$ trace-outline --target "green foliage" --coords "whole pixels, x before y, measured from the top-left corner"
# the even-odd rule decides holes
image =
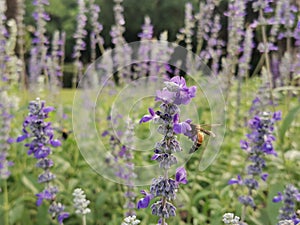
[[[141,32],[141,27],[144,21],[144,16],[149,15],[155,28],[154,32],[154,36],[158,37],[161,32],[167,30],[169,34],[169,40],[174,42],[176,34],[183,25],[184,17],[184,4],[191,1],[185,0],[179,0],[169,1],[165,0],[161,1],[145,1],[141,5],[139,0],[126,0],[124,3],[124,11],[125,21],[131,21],[125,24],[126,28],[125,37],[128,42],[139,41],[137,34]],[[52,40],[52,35],[56,30],[65,31],[67,35],[66,38],[66,61],[72,61],[71,55],[72,55],[74,43],[73,35],[76,28],[76,18],[78,11],[77,0],[63,0],[65,1],[57,0],[49,0],[50,5],[46,7],[46,11],[50,14],[51,20],[47,24],[47,36]],[[101,9],[99,16],[99,21],[103,26],[103,30],[101,34],[103,36],[105,43],[105,47],[112,47],[110,35],[111,26],[114,24],[113,7],[114,3],[113,0],[105,1],[107,0],[95,0],[95,3],[99,5]],[[35,24],[32,14],[34,9],[32,4],[32,0],[25,0],[26,8],[25,24],[32,27],[29,32],[32,37]],[[89,52],[85,52],[84,54],[85,62],[89,56]],[[194,2],[195,7],[199,7],[196,0]],[[91,30],[91,26],[88,24],[87,31]],[[170,18],[174,18],[171,21]]]
[[[233,212],[237,215],[241,215],[241,205],[236,198],[243,192],[239,187],[227,185],[229,179],[244,173],[246,154],[239,148],[239,142],[248,131],[242,124],[234,128],[235,112],[235,107],[229,107],[226,115],[228,127],[224,141],[218,156],[210,167],[203,171],[199,171],[199,157],[201,152],[196,152],[186,164],[188,175],[188,184],[179,189],[175,204],[178,210],[175,218],[170,219],[169,224],[180,225],[198,225],[203,224],[222,225],[221,216],[226,212]],[[87,224],[111,225],[120,224],[123,218],[124,190],[123,186],[107,180],[92,170],[81,155],[77,147],[74,136],[71,132],[67,140],[63,140],[63,146],[56,149],[51,157],[56,162],[52,172],[57,174],[56,183],[60,190],[59,200],[63,201],[67,206],[66,210],[71,212],[71,217],[63,224],[68,225],[75,225],[80,224],[81,218],[74,213],[71,193],[78,187],[82,188],[91,202],[91,213],[87,215]],[[285,184],[289,182],[293,183],[300,180],[299,163],[291,158],[283,157],[285,152],[289,152],[293,147],[297,146],[292,139],[286,139],[287,132],[294,136],[299,135],[299,130],[295,129],[300,109],[296,98],[291,98],[292,110],[283,112],[284,118],[278,130],[279,138],[277,145],[278,157],[270,157],[266,171],[270,174],[267,185],[262,185],[261,190],[257,194],[255,200],[258,206],[256,211],[248,209],[246,218],[248,223],[257,225],[264,224],[276,225],[278,210],[281,205],[273,203],[272,199],[278,191],[282,191]],[[9,216],[11,225],[39,224],[48,225],[58,223],[52,220],[48,214],[46,205],[37,208],[35,204],[36,199],[34,195],[43,189],[37,182],[37,177],[40,172],[34,165],[36,161],[31,157],[27,156],[25,148],[21,142],[11,146],[10,159],[14,161],[15,165],[12,169],[12,176],[7,180],[9,193]],[[68,118],[61,123],[55,122],[54,126],[62,126],[72,131],[72,106],[74,90],[64,90],[59,94],[63,97],[59,102],[57,97],[42,93],[40,97],[46,99],[49,104],[58,108],[61,104]],[[249,119],[248,109],[254,95],[253,90],[259,85],[260,79],[253,79],[243,84],[243,91],[244,101],[241,101],[241,118]],[[16,116],[13,121],[13,136],[19,136],[21,128],[20,122],[27,113],[27,102],[35,97],[25,93],[19,108],[15,113]],[[137,217],[142,221],[141,225],[156,224],[157,218],[151,215],[151,209],[137,210]],[[199,98],[197,104],[201,122],[209,117],[209,109],[206,105],[205,98]],[[147,113],[148,101],[147,104],[137,105],[132,116],[137,120]],[[149,127],[144,124],[137,126],[135,130],[140,138],[146,138],[149,134]],[[107,101],[102,103],[100,115],[108,115],[110,108],[110,98],[108,95]],[[135,157],[135,162],[140,165],[141,160],[146,160],[150,163],[149,158]],[[49,120],[54,121],[59,118],[58,111],[50,116]],[[4,208],[0,206],[0,225],[2,222]],[[138,200],[141,196],[138,191],[149,187],[137,187]],[[101,119],[99,123],[99,128],[105,122]],[[3,196],[1,192],[0,201],[3,202]],[[55,136],[60,137],[60,133],[56,132]],[[235,104],[233,96],[231,104]],[[278,108],[286,108],[280,104]],[[284,140],[284,149],[281,147]]]
[[[279,139],[282,145],[284,144],[285,138],[287,136],[287,132],[288,130],[291,126],[294,120],[298,117],[299,117],[300,106],[296,106],[296,107],[290,110],[284,119],[281,126],[279,130]]]

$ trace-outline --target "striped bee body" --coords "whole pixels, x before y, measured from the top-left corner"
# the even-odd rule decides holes
[[[55,128],[55,130],[61,134],[61,138],[64,140],[67,140],[69,136],[72,132],[73,131],[70,131],[65,128]]]
[[[197,125],[191,124],[192,131],[192,135],[193,133],[195,137],[196,135],[196,139],[193,145],[189,151],[190,154],[193,153],[199,149],[202,144],[204,140],[204,136],[205,134],[210,136],[215,137],[215,134],[212,132],[208,130],[205,130],[201,125]]]

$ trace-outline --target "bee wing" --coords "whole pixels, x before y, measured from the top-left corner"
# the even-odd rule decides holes
[[[206,127],[208,128],[220,126],[223,124],[201,124],[202,127]]]
[[[211,131],[206,130],[202,128],[200,128],[201,131],[207,135],[214,137],[216,137],[216,135]]]

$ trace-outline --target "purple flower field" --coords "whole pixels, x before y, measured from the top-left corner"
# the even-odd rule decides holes
[[[0,225],[79,225],[223,225],[300,225],[300,0],[200,0],[148,1],[126,0],[0,0]]]

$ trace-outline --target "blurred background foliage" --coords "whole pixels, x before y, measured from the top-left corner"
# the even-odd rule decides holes
[[[169,41],[175,41],[177,32],[184,24],[184,10],[186,2],[192,2],[196,11],[199,7],[199,0],[171,0],[147,0],[142,2],[138,0],[127,0],[123,2],[124,10],[124,14],[126,22],[126,31],[124,35],[127,41],[128,42],[139,41],[138,35],[141,31],[141,27],[144,21],[146,15],[150,16],[152,24],[154,25],[154,36],[158,37],[161,32],[167,30],[169,35]],[[47,35],[50,39],[55,30],[65,31],[67,35],[66,40],[66,61],[68,62],[73,61],[71,57],[75,41],[74,41],[73,36],[76,26],[76,16],[78,12],[77,1],[75,0],[50,0],[50,5],[45,9],[50,15],[51,20],[47,24]],[[95,3],[99,5],[101,10],[99,17],[100,22],[103,26],[103,30],[101,34],[103,36],[105,43],[105,48],[112,47],[110,32],[111,27],[114,23],[113,7],[114,3],[113,0],[95,0]],[[35,21],[32,16],[33,9],[32,0],[25,0],[26,6],[26,13],[24,21],[27,26],[27,32],[31,35],[33,34]],[[7,0],[9,9],[7,13],[8,18],[13,18],[16,10],[15,5],[16,0]],[[83,53],[87,58],[90,54],[88,50]],[[225,11],[226,4],[220,5]],[[91,30],[90,24],[88,25],[87,30]],[[87,36],[87,44],[89,38]],[[30,46],[28,46],[28,51]]]

